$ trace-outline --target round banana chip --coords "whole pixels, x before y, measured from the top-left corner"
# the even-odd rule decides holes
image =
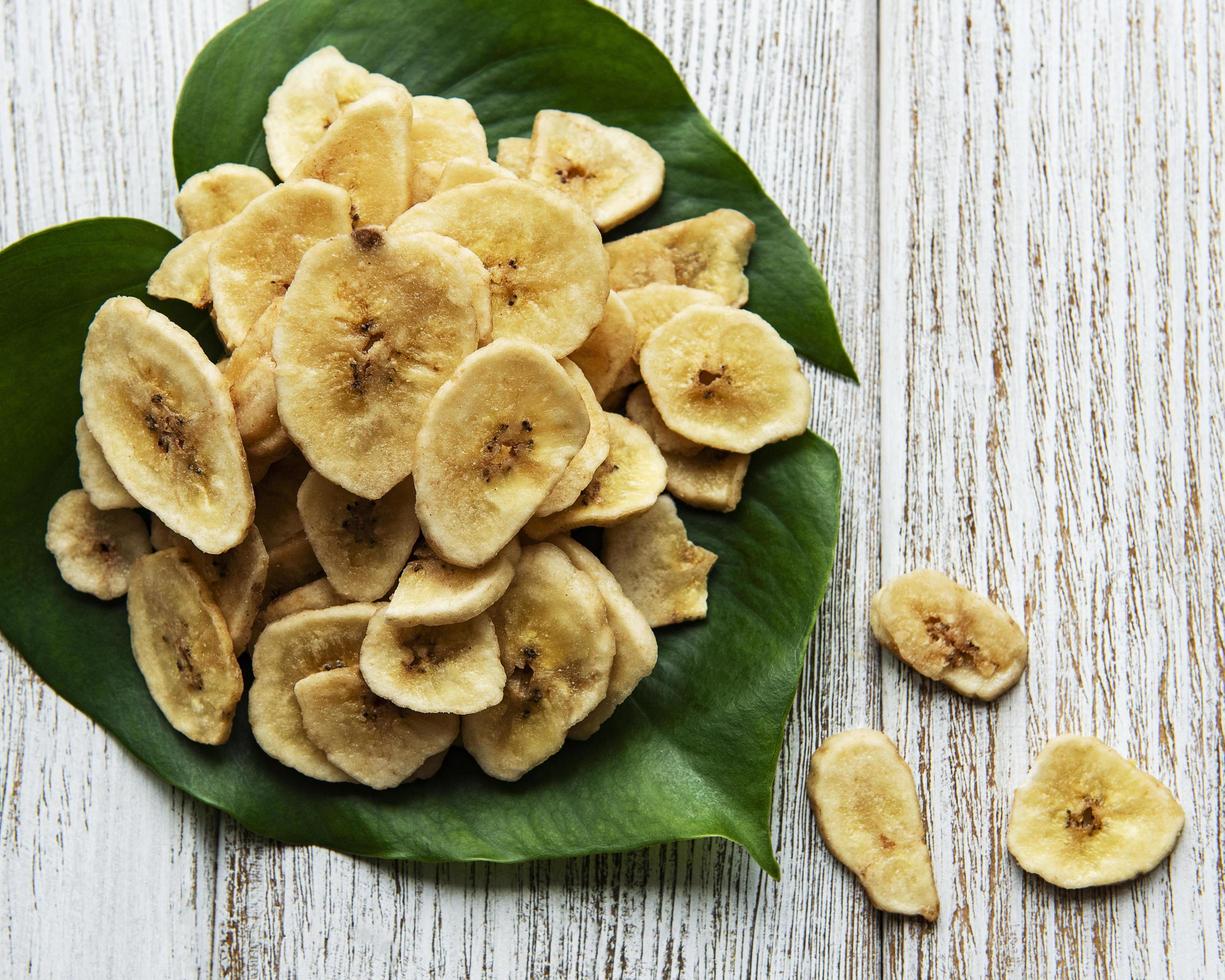
[[[568,536],[561,535],[549,541],[561,549],[578,570],[591,576],[603,599],[615,642],[615,653],[610,672],[607,692],[604,698],[588,716],[571,728],[568,738],[582,740],[592,736],[634,690],[640,681],[652,672],[657,661],[657,642],[653,631],[643,615],[625,594],[615,577],[591,552]]]
[[[603,316],[608,294],[607,263],[598,229],[579,208],[549,190],[520,180],[492,180],[457,187],[410,209],[392,224],[391,231],[396,237],[428,230],[452,238],[473,251],[489,271],[492,297],[492,332],[494,338],[522,338],[539,344],[560,358],[580,346]]]
[[[499,139],[496,161],[498,165],[505,168],[517,177],[524,178],[528,173],[531,142],[529,138],[513,137]]]
[[[412,480],[407,478],[378,500],[369,500],[350,493],[313,472],[307,476],[298,493],[298,507],[306,535],[329,580],[339,592],[355,600],[372,601],[383,597],[392,589],[411,552],[419,533]]]
[[[455,716],[436,714],[420,714],[396,706],[372,693],[366,686],[357,668],[347,667],[316,673],[303,678],[294,685],[294,693],[307,737],[326,756],[327,760],[355,781],[375,789],[392,788],[415,776],[426,764],[447,750],[458,732],[459,722]]]
[[[488,159],[488,151],[485,133],[472,106],[465,99],[418,96],[413,99],[413,125],[411,137],[412,168],[411,195],[413,204],[428,200],[436,193],[443,172],[448,163],[457,158]]]
[[[250,201],[274,187],[273,181],[262,171],[246,164],[224,163],[189,177],[175,198],[174,205],[181,222],[185,239],[220,226],[240,212]]]
[[[607,457],[596,469],[590,481],[569,508],[544,517],[535,517],[523,528],[527,536],[539,540],[582,526],[607,526],[623,522],[649,509],[665,489],[667,478],[666,462],[643,428],[623,416],[606,413],[609,430],[609,451]]]
[[[234,713],[243,691],[243,680],[224,616],[213,600],[207,585],[182,553],[167,549],[141,558],[133,565],[128,597],[128,615],[133,655],[155,703],[172,726],[193,741],[214,745],[228,741]]]
[[[638,357],[642,347],[653,331],[682,310],[694,305],[713,306],[723,305],[722,299],[714,292],[681,285],[662,283],[651,283],[644,286],[623,290],[617,293],[630,311],[635,327],[634,358]]]
[[[317,472],[350,492],[374,500],[385,495],[411,472],[416,432],[430,400],[467,354],[474,351],[489,316],[488,276],[472,254],[453,242],[434,234],[390,237],[376,227],[367,227],[316,245],[305,257],[284,302],[273,340],[279,419]]]
[[[135,560],[151,552],[149,536],[143,521],[134,511],[123,509],[99,510],[84,490],[72,490],[60,497],[49,513],[45,545],[54,557],[61,577],[73,589],[107,600],[123,596],[128,590],[130,573]]]
[[[337,592],[325,576],[284,593],[267,604],[258,615],[252,632],[252,643],[257,642],[260,634],[270,624],[298,612],[309,610],[323,609],[348,603],[348,599]]]
[[[208,274],[216,330],[227,347],[233,350],[245,337],[255,322],[274,300],[284,295],[294,278],[302,257],[315,243],[350,230],[350,197],[344,189],[312,178],[281,184],[252,201],[237,215],[224,225],[209,251]]]
[[[591,576],[579,570],[556,546],[547,543],[525,546],[509,590],[491,611],[507,679],[503,699],[488,709],[462,718],[463,745],[488,775],[512,782],[562,749],[568,732],[600,704],[607,693],[616,644],[603,599]]]
[[[489,617],[483,613],[463,623],[435,626],[418,625],[400,626],[393,624],[383,609],[372,619],[361,649],[360,665],[363,677],[373,692],[401,707],[425,713],[471,714],[497,703],[502,698],[506,675],[500,659],[497,637]]]
[[[471,569],[448,564],[440,559],[425,545],[419,545],[402,573],[388,605],[386,619],[393,626],[438,625],[466,622],[485,611],[504,594],[512,579],[521,549],[517,540],[513,540],[486,565]]]
[[[372,604],[357,603],[295,613],[268,625],[261,634],[252,654],[253,683],[250,690],[248,709],[251,728],[256,741],[265,752],[285,765],[313,778],[334,782],[348,781],[347,774],[328,760],[326,756],[307,736],[294,690],[295,685],[303,678],[319,672],[357,665],[362,641],[371,618],[380,608]]]
[[[469,356],[437,393],[428,408],[418,435],[414,476],[417,494],[417,511],[423,533],[435,553],[448,562],[472,569],[485,564],[506,546],[543,501],[585,441],[590,425],[583,399],[563,368],[541,348],[521,340],[497,340]]]
[[[619,386],[621,378],[633,362],[637,332],[632,315],[627,305],[616,293],[610,293],[603,317],[580,347],[571,353],[570,358],[584,373],[596,395],[597,400],[603,401]]]
[[[579,368],[570,359],[564,359],[561,364],[582,396],[588,415],[590,427],[586,438],[581,448],[570,461],[562,475],[536,511],[536,515],[549,515],[565,509],[572,505],[581,493],[589,484],[597,469],[607,457],[609,452],[609,426],[606,415],[600,405],[590,384]]]
[[[515,174],[485,157],[457,157],[448,161],[443,168],[433,193],[439,193],[462,185],[482,182],[495,179],[515,179]]]
[[[275,378],[275,364],[271,352],[273,334],[283,299],[277,298],[261,315],[227,361],[223,373],[230,386],[230,394],[252,477],[266,473],[271,464],[287,455],[293,448],[293,444],[281,423],[277,409]]]
[[[651,400],[650,394],[645,385],[638,385],[630,393],[625,404],[625,414],[632,420],[644,428],[663,453],[685,456],[697,456],[705,447],[674,432],[666,426]]]
[[[297,495],[303,481],[310,471],[310,467],[299,452],[291,451],[287,456],[272,464],[267,472],[255,486],[256,510],[254,522],[260,532],[266,547],[271,549],[295,536],[303,533],[303,526],[297,508]]]
[[[748,453],[768,444],[801,434],[808,426],[813,393],[794,351],[767,322],[749,311],[697,306],[685,309],[651,333],[640,354],[640,370],[653,402],[668,429],[697,443],[731,452]]]
[[[229,550],[245,537],[254,514],[254,497],[227,383],[190,334],[134,298],[120,297],[106,301],[93,320],[86,339],[80,383],[86,422],[120,482],[137,501],[202,550],[214,554]]]
[[[604,125],[585,115],[555,110],[542,110],[536,115],[529,147],[527,177],[564,194],[590,214],[601,231],[606,231],[642,213],[659,199],[664,181],[664,159],[645,140],[625,130]]]
[[[208,257],[212,246],[221,233],[220,226],[190,235],[166,254],[159,267],[149,279],[145,291],[151,296],[164,299],[177,299],[202,309],[209,305],[211,298]]]
[[[268,550],[269,563],[265,591],[266,598],[270,601],[298,588],[323,574],[323,569],[304,531],[300,531]]]
[[[138,507],[139,503],[124,488],[107,462],[100,446],[89,431],[85,420],[82,416],[77,422],[75,429],[79,476],[82,486],[89,496],[90,502],[100,510],[106,510]]]

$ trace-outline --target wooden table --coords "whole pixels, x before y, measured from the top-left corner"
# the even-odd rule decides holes
[[[770,881],[734,846],[707,841],[612,857],[511,867],[400,865],[269,843],[161,784],[6,650],[0,659],[4,770],[0,836],[0,974],[46,977],[332,976],[555,977],[1218,975],[1224,960],[1222,828],[1225,545],[1225,2],[1216,0],[845,0],[620,0],[612,5],[668,52],[706,113],[744,155],[812,248],[827,277],[861,387],[817,375],[814,428],[836,444],[845,468],[842,543],[778,769],[775,828],[783,881]],[[56,221],[118,213],[171,224],[173,184],[169,136],[176,92],[196,51],[244,6],[242,0],[1,0],[0,240],[6,243]],[[1130,886],[1064,894],[1019,871],[1003,844],[1010,793],[1046,737],[1069,730],[1096,733],[1168,782],[1188,810],[1188,827],[1169,864]],[[826,734],[859,725],[884,728],[917,771],[943,908],[934,928],[878,914],[821,844],[801,789],[808,756]],[[1033,655],[1022,685],[993,706],[970,703],[904,669],[869,638],[866,603],[882,577],[930,563],[997,596],[1025,622]]]

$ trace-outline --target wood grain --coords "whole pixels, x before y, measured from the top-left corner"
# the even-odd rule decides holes
[[[979,0],[854,2],[850,0],[618,0],[610,5],[666,51],[713,122],[743,154],[807,241],[826,274],[861,387],[815,375],[814,428],[836,444],[844,467],[843,526],[837,561],[779,763],[774,830],[784,878],[771,882],[734,846],[704,841],[609,857],[514,866],[430,866],[367,861],[264,841],[158,783],[90,723],[51,694],[13,652],[0,656],[4,766],[0,832],[0,973],[14,975],[193,976],[545,977],[1210,975],[1225,959],[1221,794],[1225,751],[1225,516],[1225,2],[1221,0]],[[170,124],[178,85],[198,48],[246,6],[239,0],[0,1],[0,77],[9,125],[0,129],[0,242],[66,219],[115,212],[171,224]],[[1047,736],[1076,729],[1098,734],[1169,782],[1188,810],[1188,828],[1170,864],[1132,885],[1083,894],[1063,894],[1018,871],[1003,843],[1010,792]],[[821,844],[801,789],[808,756],[828,733],[859,725],[883,727],[917,771],[944,908],[933,929],[879,915]],[[930,562],[993,594],[1025,621],[1033,657],[1023,683],[994,706],[972,705],[910,672],[869,639],[866,603],[882,577]]]

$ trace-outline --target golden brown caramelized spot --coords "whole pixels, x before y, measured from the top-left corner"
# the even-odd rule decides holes
[[[980,647],[971,640],[961,635],[959,630],[937,617],[928,617],[923,621],[930,640],[943,644],[946,648],[945,657],[948,666],[958,668],[969,667],[977,669],[981,672],[985,669],[994,666],[983,662]]]
[[[597,469],[588,485],[581,491],[576,501],[576,506],[589,506],[601,498],[602,482],[620,469],[618,465],[609,461],[605,460]]]
[[[377,537],[376,526],[378,518],[374,510],[375,502],[363,499],[357,499],[347,504],[345,509],[346,515],[341,524],[342,529],[351,536],[356,543],[372,546],[377,544]]]
[[[385,239],[381,232],[371,227],[363,227],[352,231],[351,236],[356,246],[363,251],[371,251],[384,245]]]
[[[203,679],[192,658],[190,645],[185,638],[177,638],[164,633],[161,640],[173,649],[175,654],[175,665],[184,684],[193,691],[202,691],[204,687]]]
[[[1086,836],[1091,836],[1102,829],[1103,824],[1098,811],[1102,801],[1092,798],[1086,798],[1083,802],[1081,809],[1075,812],[1070,809],[1066,811],[1066,817],[1065,826],[1072,830],[1081,832]]]
[[[150,402],[145,411],[143,420],[147,430],[154,436],[158,449],[163,453],[169,454],[172,449],[186,455],[186,468],[195,475],[203,475],[203,470],[190,446],[186,431],[187,420],[184,416],[173,410],[162,393],[156,391],[150,398]]]
[[[489,483],[495,477],[509,472],[519,458],[528,454],[534,446],[534,440],[531,436],[533,426],[530,420],[524,419],[516,426],[506,423],[500,423],[481,449],[480,458],[480,472],[484,482]]]

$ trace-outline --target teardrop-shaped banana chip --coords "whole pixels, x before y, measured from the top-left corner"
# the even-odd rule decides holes
[[[567,465],[562,475],[536,511],[537,515],[549,515],[570,507],[589,484],[598,468],[609,455],[609,425],[606,414],[601,407],[590,384],[579,368],[570,359],[562,359],[561,364],[582,396],[588,415],[590,427],[583,445]]]
[[[317,242],[350,230],[350,197],[344,189],[318,180],[307,179],[281,184],[250,202],[241,212],[225,224],[209,251],[209,282],[215,326],[223,342],[231,349],[239,344],[272,301],[284,295],[293,280],[303,255]]]
[[[483,157],[465,157],[450,159],[443,168],[434,193],[439,193],[462,185],[482,182],[497,179],[514,179],[516,175],[493,161]]]
[[[185,239],[220,226],[236,215],[253,199],[274,187],[273,181],[262,171],[246,164],[224,163],[192,176],[183,185],[173,203],[182,225]]]
[[[419,431],[414,476],[421,529],[434,552],[448,562],[472,569],[485,564],[507,545],[543,501],[585,441],[589,428],[588,413],[580,394],[564,370],[544,349],[521,340],[498,340],[470,355],[435,395]]]
[[[252,643],[257,642],[260,634],[270,624],[298,612],[327,608],[345,604],[350,601],[336,590],[325,577],[307,583],[289,591],[270,601],[261,611],[257,617],[252,636]]]
[[[207,585],[183,554],[173,549],[144,556],[133,565],[128,597],[128,615],[133,656],[159,709],[174,728],[193,741],[211,745],[222,744],[229,738],[234,713],[243,690],[243,677],[235,656],[227,624]]]
[[[313,778],[334,782],[348,781],[347,774],[328,760],[326,756],[307,736],[293,687],[303,678],[322,671],[357,666],[361,645],[371,618],[380,608],[372,604],[357,603],[295,613],[268,625],[261,634],[252,654],[253,681],[248,700],[249,721],[256,741],[265,752],[285,765]]]
[[[338,591],[354,600],[372,601],[383,597],[391,590],[410,555],[419,533],[412,480],[407,478],[378,500],[369,500],[350,493],[313,472],[305,478],[298,495],[298,506],[304,529],[315,553],[328,578]]]
[[[280,421],[276,402],[275,364],[271,352],[273,332],[279,315],[282,300],[278,298],[271,303],[227,361],[223,373],[230,386],[230,394],[252,477],[257,480],[266,473],[271,464],[284,457],[293,449],[293,444]]]
[[[458,732],[459,722],[456,717],[442,714],[421,714],[401,708],[373,694],[366,686],[357,668],[348,667],[316,673],[300,679],[293,688],[307,737],[326,756],[327,760],[355,781],[375,789],[390,789],[413,777],[426,763],[447,750]]]
[[[580,346],[603,316],[608,294],[607,263],[598,229],[579,208],[553,192],[522,180],[492,180],[454,188],[410,209],[392,224],[391,233],[396,236],[428,231],[452,238],[475,253],[489,272],[492,298],[492,334],[494,338],[520,338],[538,343],[560,358]]]
[[[220,226],[190,235],[167,253],[159,267],[149,279],[145,290],[151,296],[164,299],[177,299],[202,309],[209,305],[211,297],[208,256],[212,246],[221,233]]]
[[[54,557],[62,579],[74,589],[107,600],[123,596],[128,590],[130,572],[135,561],[151,551],[148,532],[142,519],[134,511],[123,509],[99,510],[84,490],[73,490],[60,497],[49,513],[45,544]]]
[[[708,290],[666,283],[651,283],[644,286],[622,290],[618,293],[633,317],[636,333],[633,357],[638,358],[642,347],[653,331],[682,310],[695,305],[712,306],[724,305],[720,296]]]
[[[456,158],[487,159],[488,153],[485,133],[472,106],[463,98],[444,98],[432,96],[418,96],[413,99],[414,116],[411,142],[412,162],[412,202],[416,204],[429,199],[437,192],[439,182],[446,165]]]
[[[288,455],[272,464],[267,472],[255,486],[256,510],[254,524],[259,529],[267,549],[271,549],[297,535],[302,534],[303,528],[297,508],[297,495],[301,485],[310,470],[309,465],[298,451],[291,451]]]
[[[507,677],[503,700],[488,709],[462,718],[463,744],[487,775],[512,782],[562,749],[568,732],[595,709],[605,698],[616,644],[602,596],[590,575],[578,570],[558,547],[545,543],[525,547],[509,590],[491,611]]]
[[[634,358],[637,332],[632,315],[623,300],[615,293],[610,293],[603,317],[580,347],[571,353],[570,359],[579,366],[590,383],[598,400],[602,401],[615,390]]]
[[[189,333],[134,298],[120,297],[106,301],[93,320],[86,339],[80,383],[86,422],[119,481],[135,499],[202,550],[219,554],[237,545],[248,532],[254,512],[254,495],[226,381]]]
[[[474,351],[490,312],[487,276],[474,256],[456,243],[433,234],[391,237],[374,226],[322,242],[307,253],[283,304],[273,339],[279,417],[316,472],[349,491],[372,500],[382,497],[411,472],[416,432],[430,400],[467,354]]]
[[[387,608],[387,621],[394,626],[439,625],[466,622],[485,611],[504,594],[512,579],[521,548],[516,540],[512,540],[496,557],[478,568],[464,568],[444,562],[425,545],[419,545],[404,569]]]
[[[668,429],[699,444],[731,452],[749,453],[765,445],[805,432],[811,412],[812,390],[794,351],[767,322],[751,312],[720,307],[695,306],[687,308],[653,331],[640,353],[640,368],[651,399]]]
[[[642,428],[623,416],[606,413],[609,430],[609,451],[607,457],[597,468],[591,480],[570,507],[551,515],[533,518],[523,529],[528,536],[539,540],[583,526],[607,526],[623,522],[649,509],[665,488],[667,479],[666,463],[657,448]]]
[[[501,700],[506,677],[499,655],[498,641],[489,617],[483,613],[463,623],[434,626],[419,625],[399,626],[391,623],[383,609],[372,619],[361,649],[360,667],[365,681],[374,692],[401,707],[420,712],[437,712],[464,715],[479,711]]]
[[[100,510],[135,508],[140,505],[122,485],[107,462],[100,446],[89,431],[85,420],[82,416],[77,422],[75,429],[79,476],[83,488],[88,494],[91,503]]]
[[[498,165],[504,167],[518,178],[524,178],[528,175],[531,142],[529,138],[523,137],[507,137],[499,140],[496,158]]]
[[[268,550],[269,563],[264,597],[271,601],[323,575],[323,569],[304,531],[300,531]]]

